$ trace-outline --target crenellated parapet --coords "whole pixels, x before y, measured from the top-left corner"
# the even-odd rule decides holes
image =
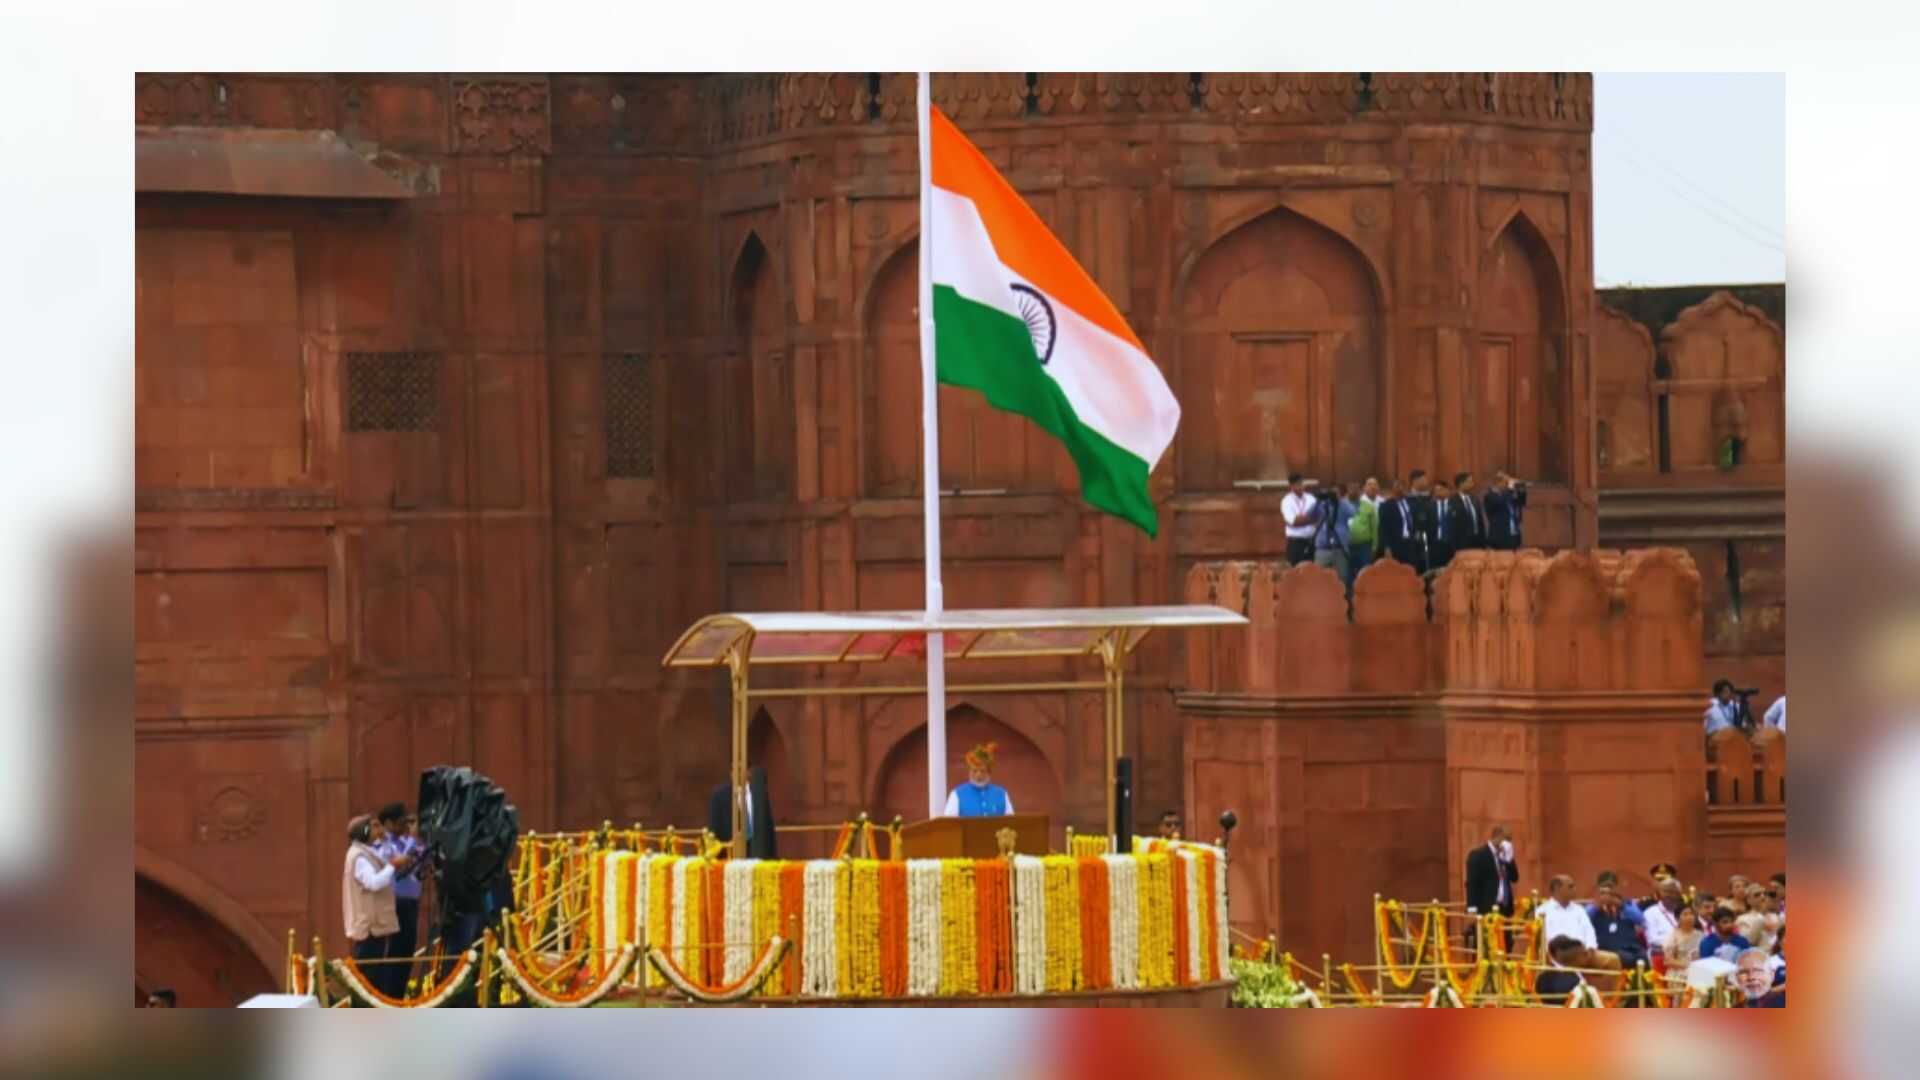
[[[1701,686],[1701,579],[1690,556],[1678,548],[1629,551],[1463,552],[1428,582],[1397,562],[1374,563],[1359,575],[1350,602],[1335,574],[1318,566],[1242,561],[1197,564],[1187,573],[1186,601],[1219,604],[1248,616],[1248,630],[1195,635],[1188,645],[1187,690],[1245,694],[1411,693],[1446,690],[1521,692],[1695,690]]]

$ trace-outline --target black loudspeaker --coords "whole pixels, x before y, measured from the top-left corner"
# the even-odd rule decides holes
[[[1129,757],[1119,757],[1116,766],[1115,817],[1115,851],[1124,853],[1132,850],[1133,822],[1133,773],[1132,762]]]

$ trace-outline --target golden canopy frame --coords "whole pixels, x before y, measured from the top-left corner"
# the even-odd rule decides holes
[[[924,684],[751,689],[749,673],[755,665],[828,665],[870,663],[925,653],[928,635],[941,634],[947,661],[1023,658],[1098,657],[1104,670],[1101,681],[948,684],[948,692],[983,693],[1104,690],[1108,836],[1117,830],[1115,798],[1117,754],[1124,741],[1124,670],[1126,658],[1152,630],[1248,625],[1245,616],[1211,604],[1100,608],[950,610],[935,614],[919,611],[814,613],[804,612],[711,614],[697,621],[682,634],[662,660],[665,668],[726,668],[730,681],[732,809],[732,853],[744,857],[743,817],[750,701],[757,698],[925,694]]]

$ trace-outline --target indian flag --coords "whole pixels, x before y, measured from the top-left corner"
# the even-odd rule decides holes
[[[1076,463],[1086,501],[1155,535],[1158,521],[1148,493],[1148,475],[1174,437],[1181,408],[1157,367],[1107,296],[986,158],[940,111],[931,111],[931,271],[937,374],[939,381],[980,391],[994,407],[1026,416],[1062,441]]]

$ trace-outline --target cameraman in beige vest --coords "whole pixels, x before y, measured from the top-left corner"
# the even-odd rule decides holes
[[[349,844],[343,868],[343,912],[346,935],[351,943],[351,954],[373,986],[390,997],[401,997],[405,985],[394,986],[395,980],[405,978],[405,965],[384,963],[399,926],[393,884],[396,873],[410,868],[414,860],[412,855],[396,855],[390,859],[382,857],[373,846],[384,836],[384,828],[372,815],[364,814],[353,817],[348,828]]]

